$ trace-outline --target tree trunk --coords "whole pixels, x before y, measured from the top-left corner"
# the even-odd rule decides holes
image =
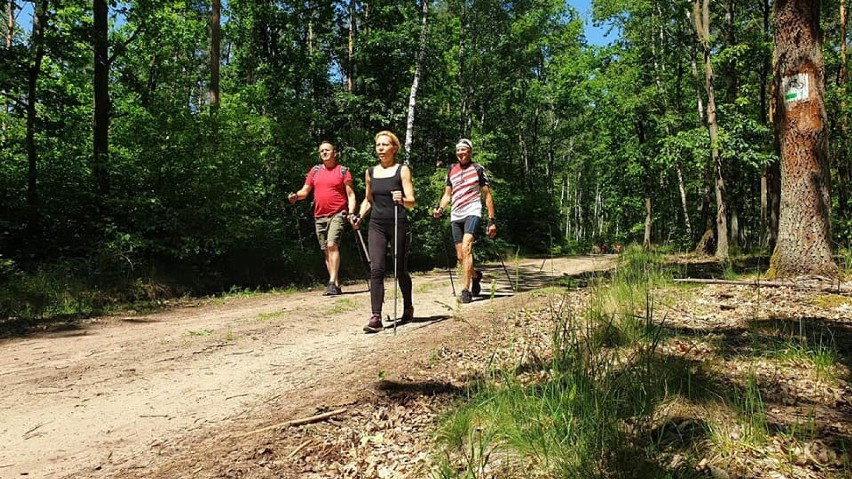
[[[14,0],[7,0],[5,7],[6,24],[5,41],[4,43],[6,50],[10,50],[11,48],[14,37],[16,23],[15,22],[15,4]]]
[[[413,136],[415,112],[417,95],[419,84],[426,58],[426,54],[428,34],[428,20],[429,2],[432,0],[422,0],[421,11],[422,16],[421,21],[421,29],[419,41],[419,52],[413,80],[409,97],[405,141],[404,145],[405,163],[409,163],[411,152],[411,146],[413,142]]]
[[[712,252],[715,245],[715,241],[714,232],[712,228],[708,228],[702,236],[695,248],[692,254],[703,256],[708,255]]]
[[[727,100],[729,104],[734,104],[738,94],[739,79],[738,78],[738,67],[736,57],[733,56],[725,62],[725,74],[727,85]],[[726,46],[733,49],[736,45],[735,4],[735,0],[726,0],[725,5],[725,38]]]
[[[692,242],[692,231],[687,202],[687,193],[684,185],[682,169],[679,161],[675,164],[678,181],[678,186],[680,198],[684,216],[684,220],[688,237]]]
[[[764,175],[766,179],[766,189],[767,203],[766,207],[768,216],[767,220],[766,243],[768,250],[773,251],[777,242],[778,229],[779,223],[781,197],[780,199],[781,185],[781,181],[780,162],[773,161],[764,167]]]
[[[643,183],[644,205],[646,214],[644,227],[643,248],[647,250],[651,247],[652,223],[653,218],[652,211],[652,196],[653,184],[651,176],[650,160],[643,150],[647,140],[646,136],[644,123],[640,120],[637,120],[635,125],[639,144],[640,158],[643,174]]]
[[[353,91],[354,75],[354,48],[356,33],[356,0],[350,0],[348,8],[349,20],[348,45],[347,50],[347,91],[352,94]]]
[[[109,193],[109,175],[108,171],[109,153],[109,140],[110,118],[111,109],[109,91],[109,74],[110,62],[108,48],[108,5],[107,0],[93,0],[93,29],[94,75],[93,79],[94,99],[93,157],[92,170],[96,191],[100,201],[104,200]]]
[[[41,0],[35,4],[35,11],[32,18],[33,22],[31,41],[31,47],[32,55],[28,70],[28,81],[26,111],[26,137],[25,142],[28,160],[27,191],[27,204],[29,211],[29,223],[32,227],[35,222],[38,200],[37,180],[38,176],[38,154],[35,142],[37,115],[37,105],[38,97],[37,93],[38,81],[45,52],[44,42],[45,30],[49,0]]]
[[[459,45],[457,59],[458,68],[457,79],[457,83],[459,87],[459,101],[460,123],[459,127],[461,136],[467,137],[472,128],[473,116],[472,108],[470,104],[471,92],[467,84],[466,66],[467,56],[467,47],[466,38],[469,18],[468,15],[467,4],[463,3],[461,7],[461,12],[459,18]]]
[[[763,165],[761,176],[761,245],[772,251],[776,243],[780,200],[780,166],[778,162],[773,161]],[[760,119],[761,125],[769,125],[774,117],[774,101],[769,101],[773,95],[768,88],[771,65],[771,58],[768,54],[763,56],[760,73]],[[761,9],[763,21],[762,34],[767,43],[771,38],[771,27],[770,22],[771,6],[769,0],[764,0],[761,4]],[[779,149],[774,143],[764,148],[768,151]]]
[[[6,28],[4,42],[5,49],[10,52],[14,37],[16,23],[14,19],[15,11],[15,4],[13,0],[7,0],[4,8],[4,12],[6,20]],[[8,97],[8,91],[5,89],[0,90],[0,95],[3,99],[3,104],[4,111],[9,111],[11,101]],[[5,133],[8,128],[4,115],[3,123],[0,126],[0,131],[4,135],[0,136],[0,141],[5,142]]]
[[[778,239],[770,264],[769,276],[778,277],[791,277],[803,275],[838,276],[839,271],[831,256],[830,239],[830,214],[831,202],[827,154],[827,117],[824,101],[824,66],[821,48],[820,5],[819,0],[776,0],[773,7],[775,22],[775,83],[776,107],[775,124],[780,141],[781,159],[781,203]]]
[[[840,64],[838,74],[838,96],[840,100],[840,109],[842,117],[840,121],[838,138],[834,150],[834,165],[836,173],[838,201],[838,223],[843,224],[849,224],[850,214],[850,199],[849,195],[850,181],[850,163],[848,155],[849,149],[849,122],[847,112],[847,89],[846,85],[848,80],[847,55],[847,32],[848,14],[846,6],[846,0],[840,0],[839,11],[840,41]],[[841,240],[848,249],[850,239],[847,237]]]
[[[709,19],[709,0],[703,0],[703,4],[699,6],[699,0],[693,0],[693,13],[696,31],[703,51],[703,58],[705,77],[705,88],[707,95],[707,124],[711,145],[711,155],[715,176],[715,196],[717,208],[716,219],[716,258],[720,260],[726,260],[729,254],[727,225],[726,200],[725,184],[723,174],[722,158],[718,147],[719,141],[714,84],[714,75],[711,60],[711,53]]]
[[[209,95],[210,107],[212,114],[219,110],[220,103],[220,75],[221,53],[221,0],[212,0],[212,6],[210,19],[211,39],[210,68],[210,90]]]

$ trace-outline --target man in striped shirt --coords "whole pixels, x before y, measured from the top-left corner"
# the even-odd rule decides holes
[[[446,179],[444,193],[438,205],[433,212],[434,218],[440,218],[448,204],[452,203],[451,218],[451,227],[458,260],[463,272],[463,288],[461,292],[461,303],[470,303],[473,296],[478,296],[481,290],[480,282],[482,273],[474,269],[473,258],[473,245],[482,215],[482,199],[484,198],[488,214],[486,234],[493,239],[497,232],[494,203],[484,167],[471,161],[473,152],[471,140],[462,138],[456,145],[456,156],[459,160],[449,168]]]

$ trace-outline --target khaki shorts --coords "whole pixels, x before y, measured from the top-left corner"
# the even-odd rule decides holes
[[[329,243],[339,246],[344,230],[344,224],[345,218],[342,213],[338,213],[331,216],[325,217],[315,218],[315,231],[320,244],[321,249],[324,251]]]

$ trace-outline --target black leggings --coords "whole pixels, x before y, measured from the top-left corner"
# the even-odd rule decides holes
[[[372,313],[381,315],[384,296],[384,281],[388,246],[390,242],[391,256],[393,252],[393,230],[394,223],[393,219],[371,219],[368,238],[369,251],[371,262],[370,287]],[[408,237],[409,227],[407,222],[399,222],[397,232],[399,241],[397,245],[397,276],[403,299],[403,309],[413,308],[412,297],[412,281],[407,269],[408,245]]]

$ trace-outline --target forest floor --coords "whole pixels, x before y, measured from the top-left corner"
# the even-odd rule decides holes
[[[302,477],[306,471],[299,455],[316,456],[328,447],[305,438],[299,429],[275,428],[253,432],[278,423],[343,408],[331,421],[341,426],[360,417],[384,423],[407,422],[420,411],[403,407],[410,396],[433,395],[462,385],[435,379],[421,382],[433,362],[439,362],[450,346],[476,337],[488,311],[516,308],[506,271],[498,264],[484,267],[483,291],[494,294],[465,305],[456,302],[448,274],[443,269],[414,275],[415,322],[370,336],[361,332],[370,312],[367,282],[344,285],[344,295],[325,298],[319,290],[212,299],[153,314],[124,313],[61,325],[20,337],[0,340],[0,445],[0,478],[35,477]],[[616,264],[613,255],[567,259],[523,260],[506,265],[523,291],[533,290],[563,276],[607,269]],[[414,455],[405,470],[425,463],[423,435],[433,415],[425,415],[411,422],[412,435],[421,435],[420,441],[399,440],[399,447]],[[377,463],[372,467],[364,461],[352,465],[368,478],[380,466],[378,458],[363,458]],[[393,315],[392,283],[389,279],[384,312]],[[317,477],[339,476],[320,468]]]
[[[317,291],[269,294],[208,300],[161,313],[112,315],[0,342],[0,445],[0,478],[40,477],[251,478],[428,478],[435,459],[435,422],[450,405],[466,398],[467,387],[498,363],[519,364],[532,355],[546,356],[553,327],[553,309],[580,311],[589,296],[585,289],[565,288],[565,277],[613,268],[618,258],[602,255],[576,258],[530,259],[505,264],[521,290],[513,293],[501,265],[486,265],[483,291],[492,293],[467,305],[456,303],[446,270],[414,275],[415,322],[372,335],[361,332],[369,313],[369,294],[364,282],[346,285],[342,297],[324,297]],[[703,367],[723,387],[736,388],[745,376],[760,385],[765,403],[761,410],[775,438],[765,451],[736,446],[739,431],[730,431],[732,444],[722,449],[705,437],[694,437],[701,459],[692,456],[692,470],[709,477],[833,478],[850,476],[848,445],[852,443],[852,301],[843,296],[787,288],[712,285],[679,289],[659,301],[667,332],[659,351]],[[789,355],[773,363],[783,349],[767,331],[780,325],[782,332],[818,339],[805,348],[833,347],[832,364],[817,369],[807,356]],[[674,465],[685,460],[679,449],[665,450],[668,435],[696,435],[698,420],[682,418],[660,427],[661,453]],[[776,435],[798,425],[809,434]],[[694,415],[694,411],[669,405],[672,413]],[[394,312],[389,289],[384,312]]]

